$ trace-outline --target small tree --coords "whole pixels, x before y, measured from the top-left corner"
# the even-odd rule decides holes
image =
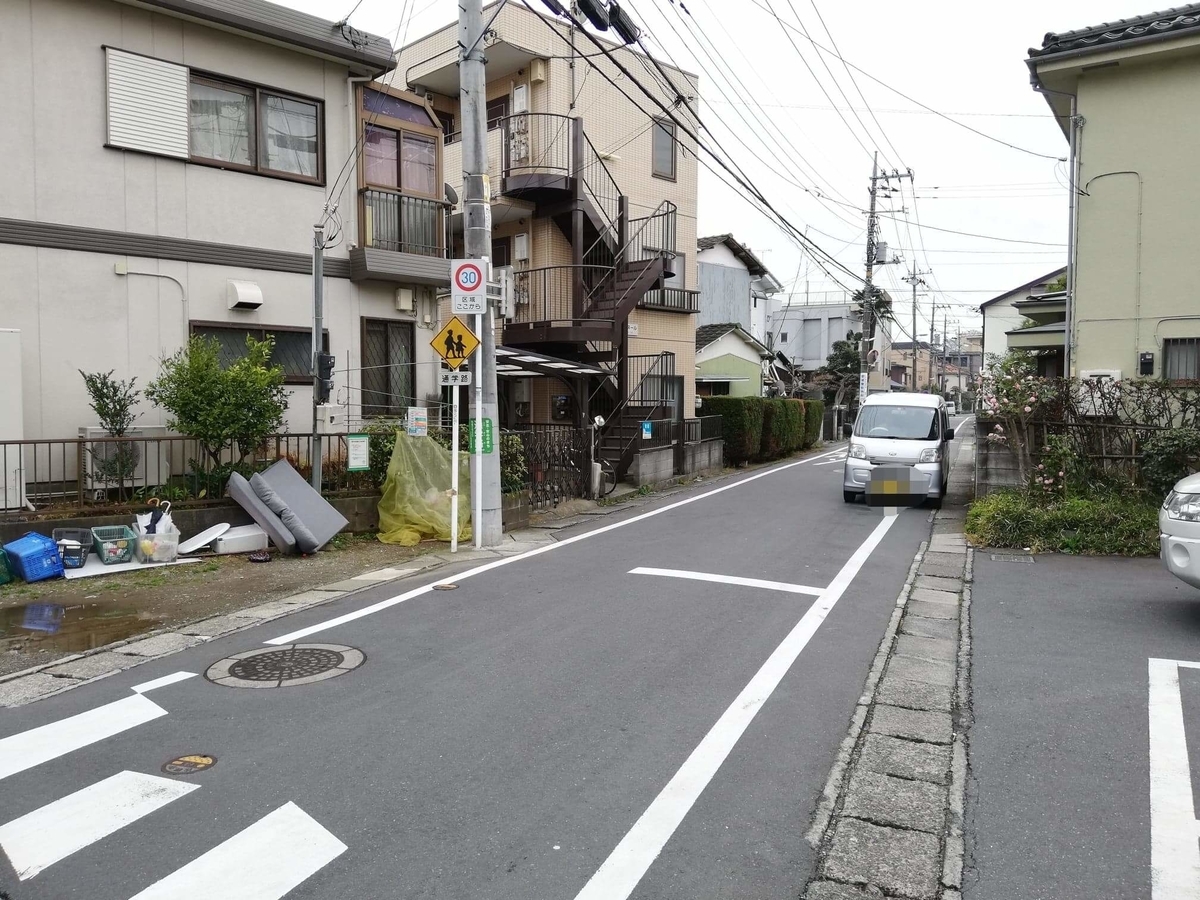
[[[843,402],[855,398],[857,394],[860,369],[860,358],[859,343],[862,337],[859,332],[848,332],[845,340],[834,342],[826,364],[817,371],[813,381],[823,388],[826,398],[836,406],[841,406]]]
[[[269,363],[274,341],[270,337],[261,342],[247,336],[247,354],[227,367],[222,367],[217,339],[194,335],[185,347],[161,361],[159,376],[146,388],[146,397],[171,414],[170,427],[197,440],[202,450],[214,466],[221,466],[223,454],[228,450],[235,465],[241,465],[266,437],[282,429],[288,399],[282,367]]]
[[[100,425],[110,437],[123,437],[139,415],[135,410],[140,394],[136,387],[136,377],[125,381],[113,378],[113,369],[106,373],[87,373],[79,370],[90,398],[89,405],[97,417]],[[92,461],[92,478],[94,482],[118,485],[119,499],[124,500],[124,488],[136,471],[139,459],[137,446],[131,442],[96,442],[87,448]]]

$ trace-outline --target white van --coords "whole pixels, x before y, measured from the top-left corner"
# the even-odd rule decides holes
[[[927,482],[928,505],[940,508],[949,472],[947,445],[955,432],[950,428],[944,399],[936,395],[913,393],[879,393],[869,395],[859,410],[844,465],[843,496],[845,502],[852,503],[865,492],[875,466],[911,466],[918,475],[914,480]]]

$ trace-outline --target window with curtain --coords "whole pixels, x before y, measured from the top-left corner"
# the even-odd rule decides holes
[[[403,415],[408,407],[416,404],[414,363],[414,327],[412,322],[371,319],[364,319],[362,350],[362,413],[363,417],[378,416],[397,417]]]
[[[191,156],[250,167],[254,164],[255,112],[254,91],[213,83],[206,80],[193,79],[190,87],[189,112]]]
[[[395,188],[399,187],[398,150],[398,136],[395,131],[367,124],[364,139],[364,159],[365,179],[368,184]]]
[[[193,74],[189,87],[189,125],[190,157],[195,161],[212,163],[259,173],[317,182],[322,178],[323,107],[318,101],[285,95],[252,86],[223,81]]]
[[[401,157],[401,186],[403,191],[431,196],[437,195],[437,145],[433,138],[415,135],[406,132],[402,134]]]

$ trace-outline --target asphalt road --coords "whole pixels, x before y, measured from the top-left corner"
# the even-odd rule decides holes
[[[1032,564],[994,561],[989,553],[975,553],[972,617],[973,724],[970,741],[971,776],[967,801],[968,862],[964,889],[965,900],[1058,900],[1065,897],[1122,900],[1184,900],[1200,896],[1200,862],[1194,821],[1171,820],[1168,809],[1151,816],[1152,767],[1157,771],[1166,801],[1194,803],[1200,747],[1200,669],[1178,668],[1178,689],[1160,694],[1155,713],[1150,713],[1150,659],[1200,661],[1200,592],[1169,576],[1158,561],[1038,555]],[[1151,723],[1157,721],[1153,746],[1160,759],[1184,746],[1182,774],[1174,775],[1151,761]],[[1159,859],[1161,872],[1151,873],[1152,825],[1167,842]],[[1162,724],[1173,715],[1182,726],[1175,742]],[[1178,851],[1169,845],[1175,836],[1183,839]]]
[[[814,861],[803,836],[915,550],[929,532],[927,510],[906,510],[886,529],[880,511],[841,502],[841,465],[828,456],[703,488],[558,535],[565,544],[460,579],[456,590],[427,592],[301,639],[358,648],[367,661],[352,672],[326,681],[277,689],[239,690],[194,677],[137,694],[132,688],[177,672],[204,673],[214,662],[435,581],[454,581],[453,573],[387,585],[164,658],[73,691],[0,714],[0,824],[0,885],[14,900],[248,898],[575,898],[594,877],[597,898],[793,898]],[[638,566],[798,584],[793,590],[631,573]],[[213,754],[216,765],[193,775],[162,774],[163,763],[184,754]],[[80,715],[50,734],[31,730]]]

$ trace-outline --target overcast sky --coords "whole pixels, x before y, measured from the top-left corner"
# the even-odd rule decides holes
[[[812,239],[857,273],[863,271],[865,220],[872,150],[878,149],[888,168],[913,169],[915,186],[881,199],[883,238],[904,261],[884,267],[877,280],[896,297],[900,325],[909,329],[911,288],[899,279],[910,269],[931,270],[919,301],[918,335],[927,340],[932,304],[949,307],[949,333],[979,326],[978,305],[991,296],[1064,265],[1067,220],[1066,141],[1042,97],[1032,91],[1024,58],[1048,31],[1064,31],[1149,12],[1149,8],[1115,0],[1019,0],[981,6],[956,0],[921,0],[916,4],[862,0],[621,0],[648,32],[648,47],[700,76],[700,118],[713,135],[703,134],[707,145],[722,145],[775,207]],[[840,291],[774,223],[708,171],[701,170],[699,235],[729,232],[754,249],[797,301],[825,299],[824,291]],[[386,36],[401,46],[456,19],[456,0],[363,0],[349,20],[355,27]],[[288,5],[337,21],[349,12],[355,0],[281,0]],[[843,58],[879,81],[853,70],[856,85],[839,59],[819,52],[804,35],[781,26],[767,7],[818,44],[837,47]],[[879,82],[970,127],[1045,158],[1000,145],[921,108]],[[988,235],[1005,241],[967,237],[934,228]]]

